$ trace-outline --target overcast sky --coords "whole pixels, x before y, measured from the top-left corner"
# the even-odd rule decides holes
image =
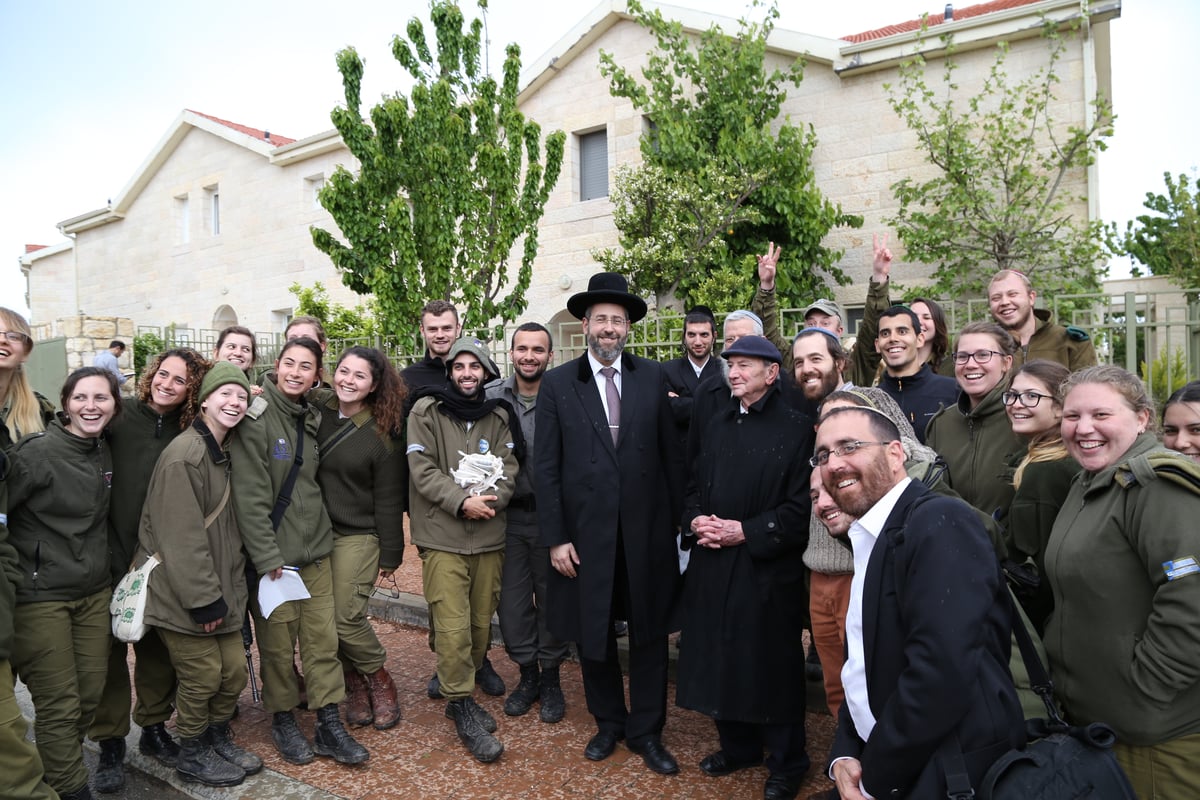
[[[102,3],[73,0],[0,0],[0,29],[5,33],[0,55],[0,99],[6,118],[0,132],[8,189],[0,198],[0,304],[24,310],[24,282],[17,263],[26,243],[51,244],[63,241],[55,226],[59,221],[100,208],[118,195],[182,109],[188,108],[297,139],[330,129],[329,110],[343,99],[333,54],[353,44],[366,61],[363,96],[368,105],[403,86],[405,75],[388,50],[392,34],[401,33],[412,15],[427,17],[427,0],[259,3],[212,0],[202,4],[136,0]],[[1140,213],[1145,191],[1163,189],[1162,171],[1190,171],[1200,164],[1197,145],[1200,117],[1190,83],[1200,72],[1200,50],[1192,41],[1200,31],[1200,4],[1192,0],[1126,0],[1121,17],[1112,24],[1114,101],[1119,120],[1108,150],[1101,158],[1101,215],[1107,220],[1127,220]],[[487,19],[493,66],[498,66],[508,41],[520,43],[525,65],[535,61],[596,6],[591,0],[491,0]],[[926,11],[940,15],[944,3],[933,0],[842,0],[838,2],[781,1],[780,27],[833,38],[914,18]],[[674,4],[740,17],[739,0],[690,0]],[[464,12],[473,17],[475,5],[464,2]]]

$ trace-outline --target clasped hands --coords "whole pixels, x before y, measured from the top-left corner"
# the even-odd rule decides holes
[[[745,541],[745,535],[740,521],[723,519],[714,515],[696,516],[692,521],[690,526],[691,530],[697,537],[697,545],[713,549],[717,549],[739,545]]]

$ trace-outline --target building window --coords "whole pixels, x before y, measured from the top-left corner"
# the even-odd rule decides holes
[[[608,168],[607,133],[605,129],[578,135],[579,150],[580,200],[584,201],[608,196]]]
[[[660,153],[660,145],[657,125],[651,117],[647,116],[642,116],[642,136],[643,140],[649,140],[652,152],[656,153]]]
[[[325,178],[322,172],[305,178],[305,186],[306,200],[310,208],[314,210],[322,210],[319,198],[320,191],[325,185]]]
[[[177,243],[183,245],[190,243],[190,221],[189,198],[187,194],[174,197],[174,212],[177,235]]]
[[[212,236],[216,236],[220,234],[221,230],[220,210],[220,194],[218,185],[212,185],[205,188],[205,196],[208,214],[208,225],[209,231]]]

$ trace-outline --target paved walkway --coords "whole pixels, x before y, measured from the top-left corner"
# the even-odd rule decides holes
[[[403,719],[393,730],[354,729],[354,734],[369,750],[372,758],[362,767],[344,767],[324,758],[305,766],[290,766],[278,756],[270,740],[270,716],[244,691],[238,718],[233,724],[239,744],[263,757],[267,770],[234,789],[202,789],[182,784],[182,790],[197,798],[314,798],[434,800],[536,800],[555,798],[618,800],[624,798],[702,798],[715,800],[760,798],[767,772],[761,767],[718,779],[708,778],[696,764],[717,746],[715,730],[709,718],[675,707],[672,683],[664,742],[680,761],[681,773],[670,777],[654,774],[621,744],[610,759],[597,763],[586,760],[581,752],[596,728],[586,710],[579,667],[574,661],[562,665],[562,682],[567,704],[567,718],[555,725],[540,723],[535,709],[522,718],[505,717],[502,698],[489,697],[477,690],[477,699],[496,718],[505,751],[500,760],[488,765],[476,763],[458,740],[452,722],[444,716],[444,702],[427,699],[425,685],[434,668],[434,657],[427,646],[427,632],[416,624],[423,617],[418,559],[410,547],[395,585],[380,586],[372,606],[375,627],[388,652],[387,667],[398,684]],[[808,749],[815,766],[799,795],[801,799],[832,787],[819,773],[832,743],[833,721],[822,708],[807,715]],[[519,672],[498,645],[491,652],[493,664],[512,690]],[[169,771],[136,754],[135,733],[131,737],[131,763],[180,786]],[[298,711],[301,728],[311,736],[316,715]]]

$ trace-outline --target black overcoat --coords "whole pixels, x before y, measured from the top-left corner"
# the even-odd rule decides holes
[[[549,628],[560,639],[577,642],[583,658],[602,660],[606,653],[619,529],[623,544],[631,599],[627,610],[631,637],[642,642],[674,631],[680,579],[675,539],[683,498],[682,458],[678,448],[661,364],[623,353],[620,438],[614,447],[598,387],[586,355],[545,373],[539,391],[536,415],[536,494],[541,542],[550,547],[572,542],[580,559],[575,579],[549,570],[547,614]]]
[[[809,537],[809,459],[813,437],[812,420],[788,404],[775,386],[743,415],[738,398],[729,398],[707,422],[688,489],[683,521],[685,531],[696,516],[711,515],[741,522],[746,541],[740,545],[718,549],[693,546],[684,589],[682,642],[677,675],[677,704],[719,719],[758,723],[803,722],[805,709],[803,629],[808,602],[802,558]]]

